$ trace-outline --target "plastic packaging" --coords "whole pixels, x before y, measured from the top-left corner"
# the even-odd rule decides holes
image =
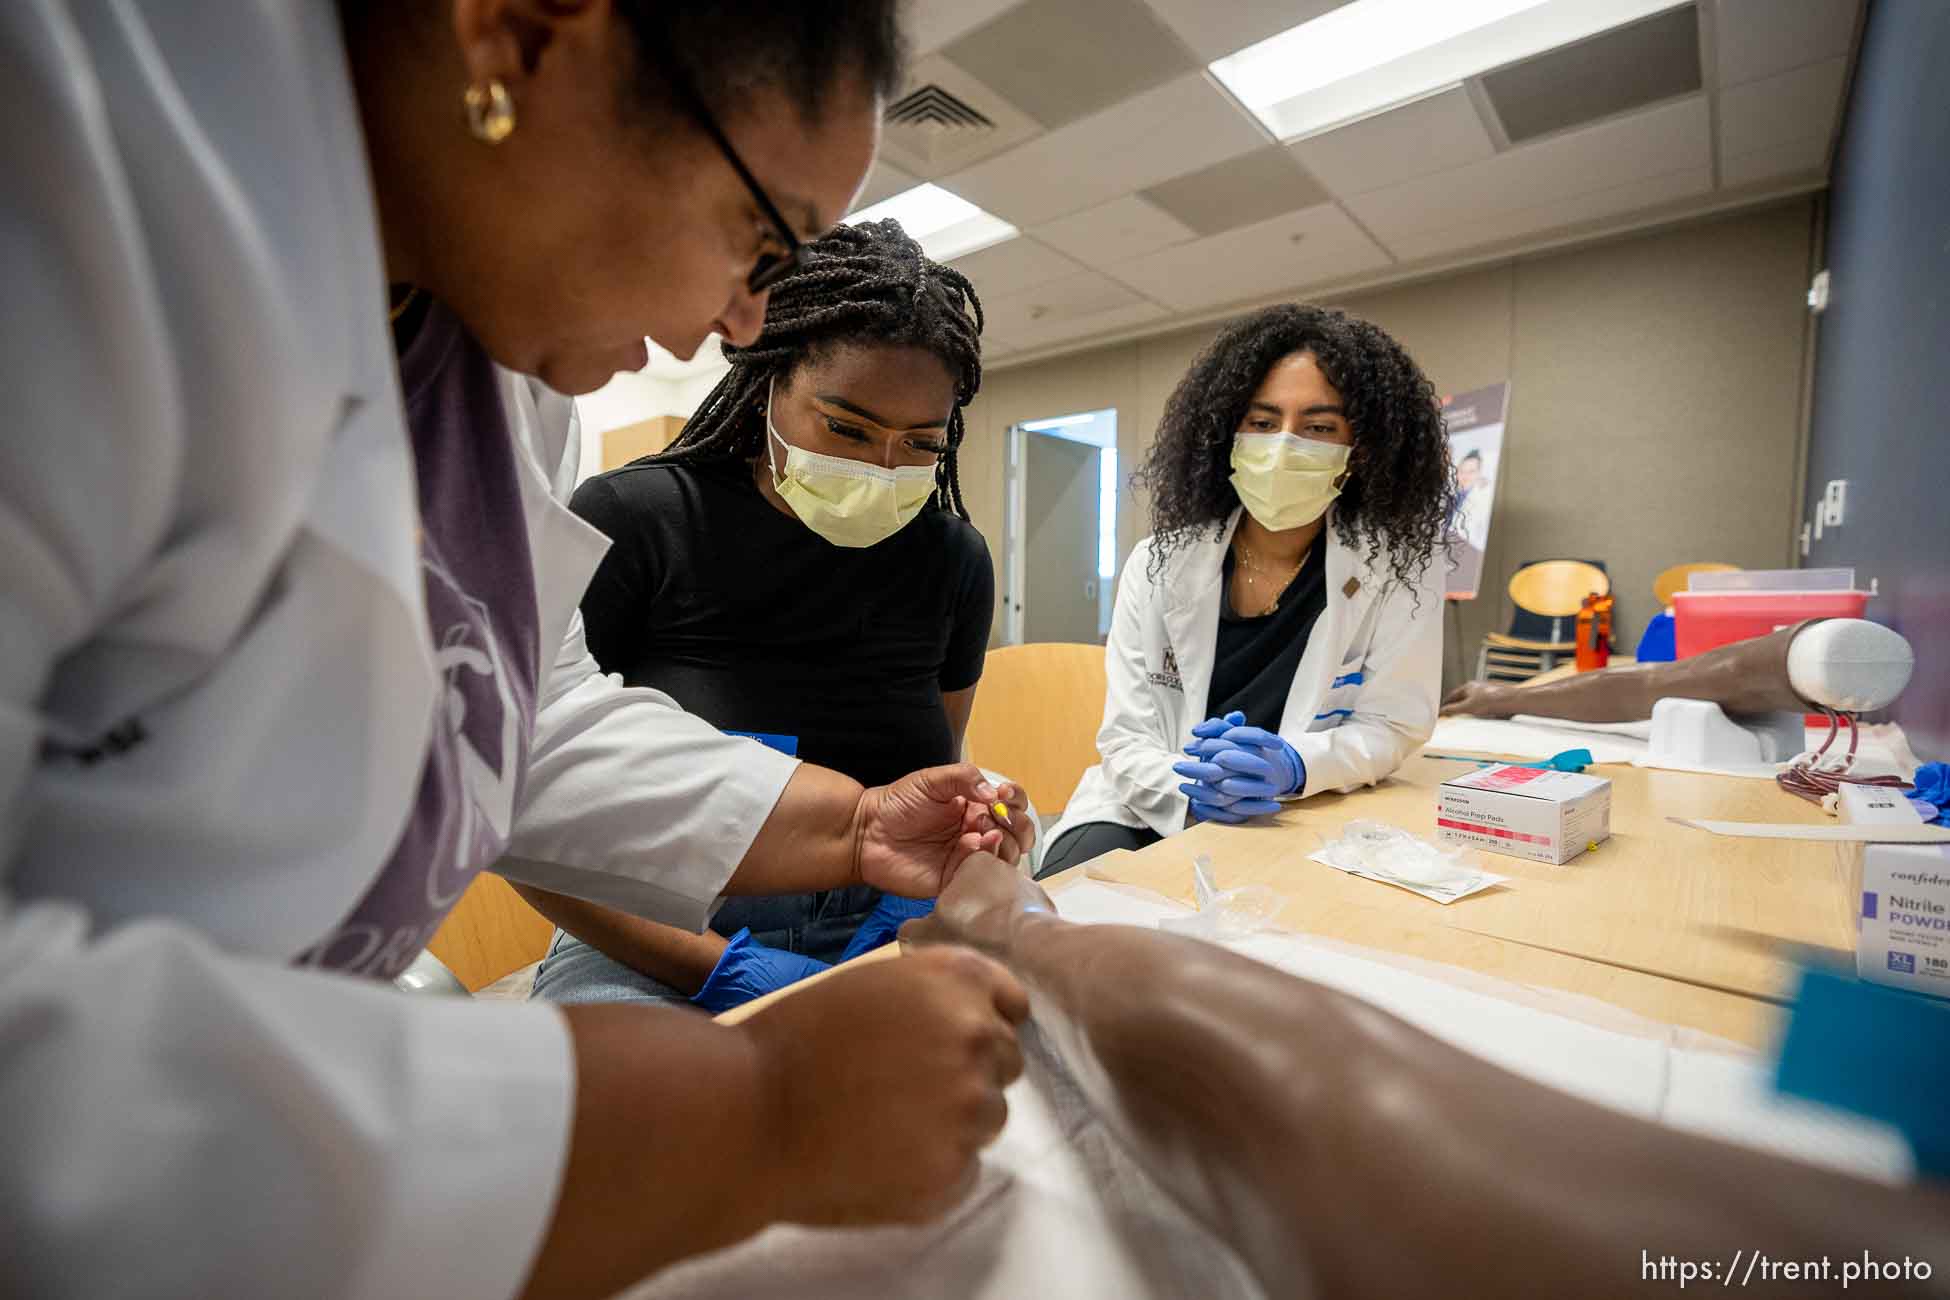
[[[1354,821],[1345,825],[1338,840],[1324,841],[1323,850],[1374,873],[1394,877],[1409,883],[1422,884],[1438,883],[1466,872],[1463,849],[1442,849],[1391,825],[1369,821]]]
[[[1814,569],[1701,571],[1689,574],[1687,591],[1695,593],[1708,592],[1829,592],[1854,589],[1855,569],[1848,567]]]
[[[1508,879],[1473,866],[1465,849],[1440,847],[1386,823],[1358,820],[1346,824],[1337,838],[1329,839],[1323,835],[1321,848],[1310,856],[1313,860],[1349,873],[1404,888],[1438,902],[1448,903]]]
[[[1199,910],[1192,916],[1167,918],[1159,922],[1160,929],[1215,941],[1243,938],[1270,927],[1286,902],[1277,892],[1264,885],[1250,885],[1224,890],[1217,889],[1214,865],[1208,855],[1200,854],[1193,861],[1195,896]]]

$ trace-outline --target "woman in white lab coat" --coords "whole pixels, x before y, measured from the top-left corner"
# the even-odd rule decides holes
[[[1139,481],[1151,492],[1154,531],[1126,561],[1106,653],[1108,688],[1097,765],[1086,772],[1048,843],[1045,876],[1114,849],[1143,847],[1197,819],[1236,822],[1277,809],[1278,801],[1372,784],[1388,775],[1431,734],[1440,688],[1443,538],[1454,491],[1439,408],[1430,383],[1400,345],[1375,326],[1336,311],[1291,304],[1264,309],[1230,324],[1195,361],[1172,395]]]
[[[667,1260],[730,1242],[775,1220],[915,1218],[945,1204],[1000,1119],[1021,992],[991,968],[959,962],[873,987],[842,977],[735,1033],[642,1008],[572,1009],[405,997],[389,987],[479,869],[698,928],[722,895],[867,884],[924,895],[977,846],[1016,851],[980,810],[993,792],[972,768],[938,768],[874,790],[713,730],[653,690],[630,690],[594,671],[574,609],[605,542],[563,506],[578,455],[568,399],[643,361],[645,335],[686,356],[714,329],[740,343],[757,334],[770,275],[848,205],[871,159],[882,96],[898,80],[893,5],[852,0],[654,6],[597,0],[297,0],[275,5],[11,0],[0,8],[0,377],[11,408],[0,451],[0,1291],[45,1296],[608,1294]]]

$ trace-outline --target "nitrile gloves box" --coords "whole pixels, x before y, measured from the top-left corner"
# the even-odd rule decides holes
[[[1950,844],[1867,844],[1861,847],[1860,919],[1857,952],[1858,976],[1864,980],[1940,997],[1950,997]],[[1841,787],[1841,819],[1852,824],[1916,825],[1922,820],[1901,793],[1882,787],[1846,784]]]
[[[1446,781],[1438,787],[1437,833],[1440,840],[1555,865],[1566,863],[1610,835],[1611,782],[1607,778],[1515,765],[1496,765]]]

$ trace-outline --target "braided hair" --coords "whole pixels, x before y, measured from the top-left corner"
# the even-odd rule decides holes
[[[1153,546],[1147,572],[1155,579],[1168,554],[1223,523],[1240,501],[1229,480],[1233,438],[1256,390],[1274,364],[1294,352],[1310,352],[1326,380],[1340,392],[1353,438],[1353,471],[1334,506],[1333,527],[1348,546],[1365,548],[1371,566],[1386,552],[1392,577],[1412,588],[1444,541],[1455,498],[1447,438],[1433,385],[1399,343],[1375,325],[1337,310],[1302,304],[1281,304],[1251,314],[1228,325],[1196,359],[1168,400],[1151,451],[1133,481],[1152,495]]]
[[[917,346],[934,353],[956,378],[955,405],[946,426],[946,450],[936,462],[936,489],[930,504],[950,509],[965,521],[969,518],[958,480],[957,451],[964,434],[963,408],[980,389],[982,306],[964,274],[931,260],[895,220],[843,225],[804,246],[798,266],[772,288],[761,335],[749,347],[722,345],[731,367],[658,460],[679,463],[757,459],[764,452],[765,424],[760,410],[772,381],[788,379],[801,364],[829,348],[862,341]]]

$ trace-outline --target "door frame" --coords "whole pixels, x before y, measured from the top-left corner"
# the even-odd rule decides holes
[[[1118,407],[1106,407],[1069,414],[1010,423],[1005,432],[1003,538],[1003,624],[1000,645],[1020,645],[1024,640],[1026,556],[1026,500],[1027,436],[1048,436],[1116,453]],[[1100,416],[1108,417],[1108,431],[1083,437],[1064,430],[1093,420]],[[1115,500],[1113,496],[1111,526],[1115,528]],[[1111,579],[1100,576],[1099,581],[1107,586]]]

